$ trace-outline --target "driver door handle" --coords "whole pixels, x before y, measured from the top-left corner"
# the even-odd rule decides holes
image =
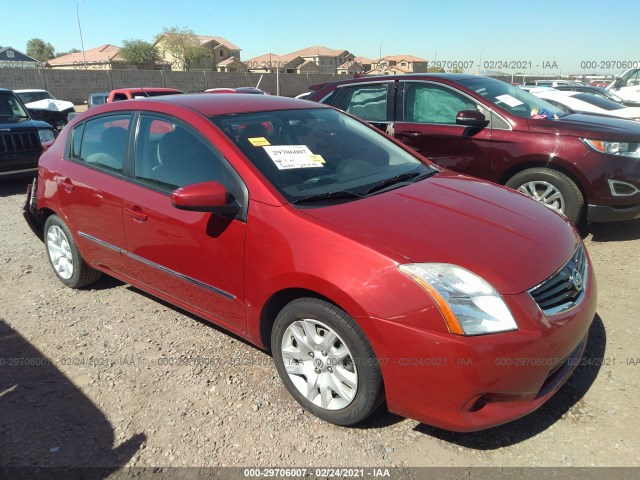
[[[146,221],[148,217],[138,205],[130,204],[126,204],[124,209],[126,214],[128,215],[138,222],[142,222]]]
[[[398,132],[396,130],[395,135],[398,136],[404,136],[416,138],[422,135],[421,133],[416,131],[412,131]]]

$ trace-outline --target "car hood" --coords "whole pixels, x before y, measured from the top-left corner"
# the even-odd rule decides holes
[[[74,104],[71,102],[60,100],[44,99],[39,101],[28,103],[24,105],[29,109],[38,110],[44,110],[57,111],[61,112],[70,109],[74,109]]]
[[[640,141],[640,123],[623,119],[607,116],[603,116],[592,114],[585,114],[577,113],[567,115],[557,120],[541,119],[529,119],[529,131],[559,135],[567,135],[600,139],[612,139]]]
[[[46,129],[50,130],[52,129],[51,125],[43,121],[38,120],[34,120],[30,118],[27,118],[16,121],[4,122],[0,121],[0,133],[10,132],[29,131],[35,128],[40,129]]]
[[[540,204],[514,191],[486,182],[446,171],[428,179],[363,199],[328,207],[303,209],[304,213],[329,224],[372,248],[396,252],[400,257],[396,259],[399,263],[441,262],[459,265],[481,276],[503,294],[517,294],[536,286],[555,272],[568,261],[580,241],[578,234],[566,219]]]

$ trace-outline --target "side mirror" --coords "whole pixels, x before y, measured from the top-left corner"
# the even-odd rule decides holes
[[[619,78],[616,78],[613,84],[612,88],[618,90],[616,89],[620,89],[622,86],[622,79],[618,77]]]
[[[456,120],[456,124],[461,125],[473,127],[483,128],[487,126],[489,122],[482,113],[476,110],[464,110],[457,113]]]
[[[187,185],[174,190],[171,194],[171,199],[173,206],[179,209],[184,210],[233,215],[239,211],[239,205],[235,202],[222,184],[214,181],[209,181]]]

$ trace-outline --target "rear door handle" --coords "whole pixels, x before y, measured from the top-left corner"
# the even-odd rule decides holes
[[[135,220],[139,222],[143,222],[147,220],[148,217],[138,205],[127,204],[124,209],[126,213],[130,216]]]
[[[420,132],[414,131],[406,131],[404,132],[395,132],[395,135],[398,136],[417,137],[421,136],[422,135]]]
[[[73,183],[70,178],[65,178],[60,181],[60,182],[64,189],[69,193],[73,191],[74,187]]]

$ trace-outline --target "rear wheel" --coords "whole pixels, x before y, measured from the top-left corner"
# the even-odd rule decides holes
[[[506,182],[506,186],[523,193],[567,217],[574,225],[580,218],[584,203],[584,199],[578,186],[566,175],[558,171],[546,168],[531,168],[518,173]]]
[[[50,263],[56,275],[61,282],[72,288],[79,288],[88,285],[97,281],[101,274],[97,271],[88,266],[80,254],[74,242],[70,231],[61,218],[56,215],[52,215],[46,219],[44,230],[45,245]]]
[[[322,300],[310,298],[302,298],[289,303],[279,314],[272,330],[271,345],[276,368],[284,384],[293,397],[305,408],[323,420],[340,425],[352,425],[365,419],[379,406],[383,399],[382,375],[372,348],[359,326],[348,314],[334,305]]]

